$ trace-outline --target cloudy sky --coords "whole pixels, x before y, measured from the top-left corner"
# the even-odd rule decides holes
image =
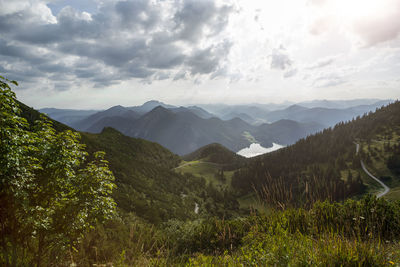
[[[48,107],[71,108],[105,108],[119,104],[126,106],[138,105],[148,100],[155,99],[174,104],[217,103],[259,103],[309,100],[313,99],[400,98],[400,0],[214,0],[42,0],[0,0],[0,75],[19,81],[20,86],[15,89],[20,100],[36,108]]]

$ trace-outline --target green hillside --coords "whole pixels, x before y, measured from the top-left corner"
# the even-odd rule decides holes
[[[339,123],[335,127],[326,129],[319,133],[300,140],[296,144],[265,155],[254,158],[236,172],[232,179],[232,187],[244,194],[254,192],[255,187],[266,201],[274,205],[283,206],[309,206],[317,200],[329,199],[333,201],[356,196],[379,189],[364,173],[360,166],[360,159],[365,160],[365,153],[356,154],[356,147],[355,142],[371,142],[380,136],[390,135],[395,136],[400,134],[400,101],[394,103],[346,123]],[[347,179],[346,173],[352,172],[351,179]],[[396,145],[393,140],[392,146]],[[371,162],[367,161],[367,165]]]
[[[390,199],[400,199],[400,148],[400,140],[399,129],[394,130],[388,129],[381,134],[377,134],[374,138],[361,142],[360,147],[361,152],[370,172],[377,177],[388,186],[390,187],[390,192],[383,197]],[[378,190],[382,190],[379,185]]]
[[[124,212],[131,212],[149,222],[158,224],[173,218],[183,220],[198,218],[202,216],[232,216],[238,209],[238,204],[232,195],[227,195],[222,189],[207,184],[205,179],[196,175],[184,174],[174,171],[181,159],[159,144],[140,139],[125,136],[113,128],[106,128],[99,134],[81,133],[81,142],[86,145],[86,150],[91,154],[96,151],[106,151],[105,157],[109,164],[110,169],[115,175],[117,188],[114,192],[114,197],[119,208]],[[40,118],[40,113],[22,103],[18,103],[22,110],[22,114],[31,124]],[[54,128],[60,132],[71,128],[53,120]],[[199,214],[195,213],[195,202],[199,207]]]
[[[210,144],[202,147],[195,151],[189,154],[182,157],[185,161],[201,160],[218,164],[233,165],[236,167],[241,163],[245,162],[245,158],[239,155],[219,144],[213,143],[215,144]]]

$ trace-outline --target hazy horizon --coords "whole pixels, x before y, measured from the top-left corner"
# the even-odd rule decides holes
[[[59,107],[53,106],[33,107],[39,109],[44,109],[51,108],[60,109],[83,110],[105,110],[117,106],[128,107],[132,107],[144,105],[145,103],[155,101],[163,103],[161,104],[171,105],[176,107],[180,107],[199,106],[197,107],[206,106],[211,106],[215,105],[226,106],[256,106],[260,105],[265,106],[271,105],[275,105],[278,107],[275,109],[280,109],[279,106],[281,106],[284,108],[293,105],[300,105],[304,103],[309,103],[323,101],[330,101],[334,102],[338,101],[365,101],[371,104],[381,101],[395,101],[399,99],[390,99],[368,98],[369,99],[361,98],[356,98],[354,99],[330,99],[332,100],[324,99],[316,99],[297,102],[291,101],[286,101],[275,103],[277,102],[259,103],[255,102],[243,103],[229,104],[220,102],[210,103],[186,103],[176,104],[168,102],[161,101],[156,99],[150,99],[144,102],[133,105],[122,105],[118,104],[109,106],[104,106],[96,108],[92,108],[84,106],[83,105],[78,108],[71,108],[60,106]],[[349,106],[354,106],[353,104]]]

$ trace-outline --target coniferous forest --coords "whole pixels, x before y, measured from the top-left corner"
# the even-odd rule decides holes
[[[360,160],[369,161],[364,152],[357,153],[356,144],[362,140],[368,142],[380,133],[388,141],[393,134],[400,134],[400,105],[398,101],[388,106],[378,109],[373,113],[366,114],[351,121],[337,124],[335,127],[326,129],[316,134],[300,140],[294,145],[257,158],[244,167],[235,172],[232,182],[234,187],[245,192],[251,192],[254,188],[270,201],[298,206],[311,205],[317,200],[328,199],[332,201],[338,201],[361,194],[366,191],[360,173],[350,179],[342,179],[341,171],[354,170],[360,169]],[[395,170],[398,163],[395,151],[388,162],[390,168]],[[396,144],[389,145],[389,149],[398,150]]]

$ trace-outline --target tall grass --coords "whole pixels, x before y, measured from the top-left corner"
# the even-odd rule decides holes
[[[267,214],[256,214],[231,220],[211,218],[185,222],[173,220],[157,228],[133,218],[126,218],[121,221],[102,226],[86,236],[74,256],[79,266],[89,266],[111,262],[116,266],[284,266],[385,266],[400,265],[400,202],[391,202],[368,195],[360,201],[348,200],[342,203],[332,202],[317,202],[309,209],[295,208],[277,209]]]
[[[347,200],[343,203],[329,202],[316,202],[310,210],[300,209],[294,209],[278,210],[268,215],[255,216],[250,220],[253,224],[249,231],[242,239],[237,249],[218,254],[208,254],[202,253],[191,258],[187,264],[189,266],[205,266],[209,265],[224,266],[383,266],[400,265],[400,202],[389,202],[383,199],[378,199],[369,195],[360,201]]]

